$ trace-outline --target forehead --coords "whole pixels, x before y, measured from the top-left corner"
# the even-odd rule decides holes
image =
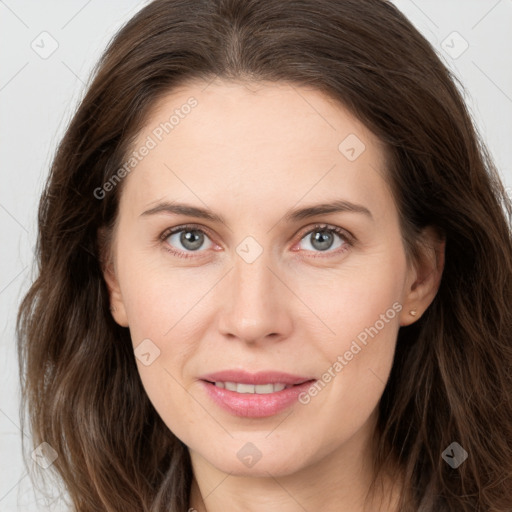
[[[384,189],[385,149],[377,137],[372,133],[342,105],[318,91],[284,83],[251,83],[217,81],[211,82],[192,82],[170,92],[154,105],[132,148],[135,152],[146,146],[150,147],[129,174],[123,195],[133,205],[145,206],[164,197],[209,201],[236,200],[239,208],[256,204],[292,204],[303,199],[324,201],[326,192],[334,198],[349,195],[352,200],[375,202],[376,196],[389,193]]]

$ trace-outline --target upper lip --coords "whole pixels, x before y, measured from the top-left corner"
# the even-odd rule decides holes
[[[232,369],[234,370],[226,370],[202,376],[200,379],[211,382],[231,382],[247,384],[259,385],[271,383],[273,384],[280,383],[291,385],[301,384],[308,381],[315,380],[314,377],[300,376],[278,371],[263,371],[255,373],[250,373],[245,371]]]

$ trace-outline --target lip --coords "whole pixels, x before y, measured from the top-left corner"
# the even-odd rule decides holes
[[[261,418],[275,415],[287,409],[297,402],[299,395],[307,390],[316,379],[305,376],[299,376],[281,372],[268,371],[251,374],[247,372],[235,370],[228,370],[207,375],[200,378],[201,383],[208,397],[221,408],[235,416],[250,418]],[[214,386],[214,382],[233,382],[257,385],[269,383],[281,383],[293,386],[277,392],[262,394],[239,393]]]
[[[278,371],[263,371],[255,373],[251,373],[241,370],[227,370],[213,373],[199,377],[202,380],[212,382],[233,382],[257,385],[272,383],[283,383],[289,385],[295,385],[312,380],[317,380],[313,377],[309,376],[300,376]]]

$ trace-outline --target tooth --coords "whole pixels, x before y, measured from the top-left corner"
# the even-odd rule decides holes
[[[255,385],[242,383],[228,382],[214,382],[215,386],[221,388],[243,394],[268,394],[281,391],[292,386],[281,383],[277,383],[273,384],[271,383],[260,385]]]
[[[255,386],[250,384],[242,384],[238,383],[236,391],[239,393],[250,393],[254,394],[255,390]]]
[[[233,382],[225,382],[225,389],[232,391],[237,391],[237,384]]]
[[[255,393],[260,394],[268,394],[274,392],[274,385],[272,384],[266,384],[264,385],[256,385],[255,388]]]

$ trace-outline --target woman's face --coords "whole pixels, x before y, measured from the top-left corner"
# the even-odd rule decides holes
[[[384,150],[377,138],[348,112],[319,92],[285,84],[216,82],[194,83],[174,91],[157,104],[133,147],[137,164],[124,178],[118,221],[113,242],[114,274],[106,273],[116,322],[129,327],[142,382],[153,405],[171,431],[188,446],[194,459],[229,474],[282,475],[294,473],[335,454],[350,457],[361,453],[375,425],[377,406],[391,369],[398,328],[412,321],[409,310],[426,308],[414,283],[418,272],[407,265],[397,210],[385,179]]]

